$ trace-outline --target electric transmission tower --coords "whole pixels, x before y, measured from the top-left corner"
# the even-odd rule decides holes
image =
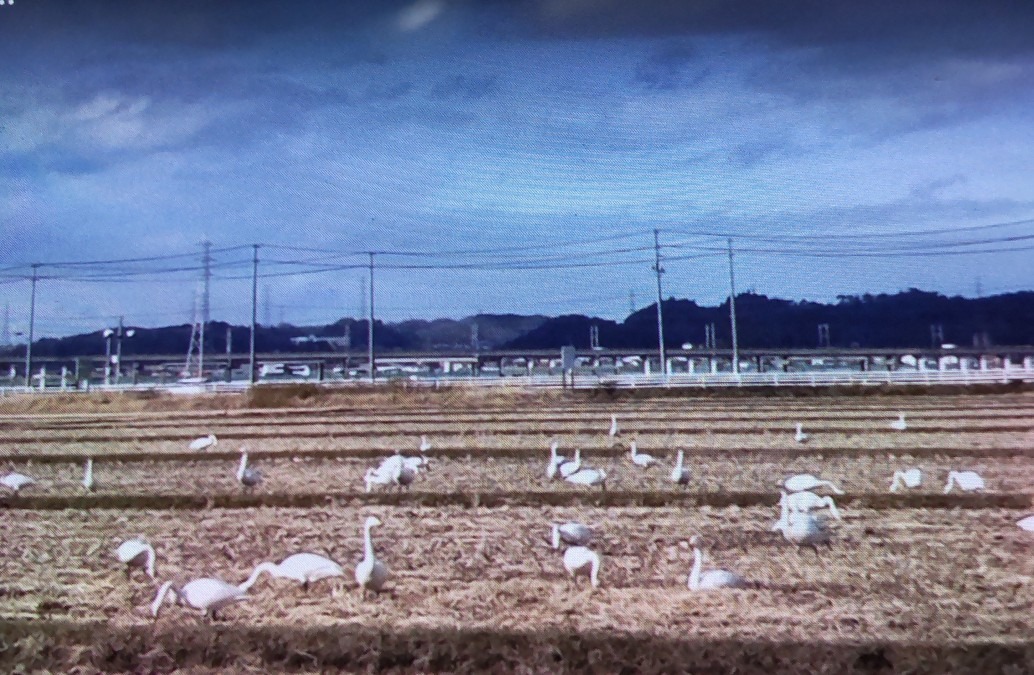
[[[818,348],[827,348],[831,347],[829,324],[827,323],[820,323],[818,326]]]
[[[210,318],[211,243],[209,240],[202,241],[203,253],[201,260],[203,266],[202,289],[200,303],[200,314],[198,310],[198,299],[196,294],[193,306],[193,311],[191,337],[187,355],[186,368],[186,374],[189,378],[192,372],[196,372],[195,378],[203,378],[204,360],[205,328]]]
[[[198,292],[196,291],[192,305],[192,326],[190,339],[184,372],[184,377],[201,377],[203,365],[203,326],[199,312]]]

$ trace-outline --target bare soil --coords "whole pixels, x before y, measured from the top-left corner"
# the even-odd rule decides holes
[[[656,427],[682,407],[645,400],[650,430],[627,400],[622,413],[643,450],[663,457],[664,465],[647,471],[631,464],[624,449],[605,435],[611,408],[549,398],[532,414],[467,411],[459,422],[442,423],[438,412],[407,403],[406,420],[355,436],[317,408],[248,417],[219,448],[232,454],[184,457],[180,435],[216,430],[229,411],[199,409],[185,431],[172,424],[141,437],[150,416],[128,410],[109,420],[18,413],[3,420],[27,438],[4,462],[40,481],[0,510],[0,670],[255,672],[334,669],[400,672],[504,670],[514,672],[604,671],[789,672],[971,671],[1021,673],[1033,661],[1034,537],[1014,524],[1034,508],[1034,458],[1029,433],[987,428],[1029,423],[1034,398],[1013,396],[845,399],[845,417],[824,402],[759,400],[753,418],[734,411],[721,421],[722,401],[709,401],[716,418],[699,422],[706,427],[741,425],[733,434],[686,433]],[[254,492],[262,496],[358,492],[349,502],[297,508],[134,508],[35,508],[30,496],[74,499],[83,496],[80,463],[40,461],[56,453],[96,457],[97,498],[240,495],[234,454],[241,443],[254,448],[266,480]],[[246,578],[255,564],[307,549],[340,561],[350,576],[316,583],[308,592],[288,581],[265,578],[213,625],[202,622],[194,610],[168,605],[155,623],[146,611],[161,580],[217,576],[235,584]],[[362,494],[362,473],[395,446],[411,455],[429,428],[435,448],[448,448],[413,485],[414,494],[529,494],[530,504],[427,506],[411,503],[384,504]],[[798,549],[770,530],[777,515],[778,481],[798,471],[818,474],[847,490],[830,547]],[[584,463],[607,469],[609,489],[633,494],[771,495],[771,502],[702,506],[596,506],[590,497],[599,491],[544,479],[548,443],[559,435],[565,453],[582,446]],[[559,552],[548,546],[549,522],[579,520],[593,527],[603,563],[599,590],[566,579]],[[350,575],[362,554],[360,523],[373,513],[385,523],[374,531],[375,550],[392,571],[390,592],[364,601]],[[980,470],[990,497],[1005,497],[1024,508],[995,508],[955,497],[921,509],[915,497],[940,495],[948,469]],[[687,587],[693,533],[702,535],[706,568],[733,569],[754,583],[749,590],[693,594]],[[928,412],[954,431],[896,433],[882,427],[906,402],[928,407],[965,403],[968,417]],[[121,540],[144,534],[158,550],[157,581],[137,571],[128,582],[113,553]],[[816,421],[809,444],[794,445],[791,432],[758,431],[799,415],[859,426],[856,433],[826,433]],[[893,470],[913,466],[925,469],[924,485],[904,496],[886,494]],[[677,447],[686,447],[693,480],[685,489],[666,480]],[[307,419],[327,439],[276,437],[282,421]],[[600,432],[563,436],[567,416],[593,420]],[[86,433],[81,443],[48,441],[47,433]],[[335,457],[292,456],[305,449],[340,451]],[[91,434],[126,435],[114,441],[89,440]],[[151,456],[124,462],[118,456],[132,451]],[[383,415],[379,398],[364,409]]]

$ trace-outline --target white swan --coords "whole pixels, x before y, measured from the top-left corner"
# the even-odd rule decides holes
[[[10,472],[2,478],[0,478],[0,484],[1,484],[9,488],[15,492],[28,485],[34,484],[36,481],[32,478],[23,474],[15,472]]]
[[[907,429],[907,425],[904,413],[899,413],[898,419],[891,422],[889,427],[893,430],[904,431]]]
[[[253,468],[248,467],[248,454],[246,448],[242,448],[240,462],[236,474],[236,478],[239,483],[246,488],[252,488],[258,485],[262,480],[262,476],[261,472]]]
[[[171,581],[164,582],[150,608],[153,616],[157,618],[162,603],[171,590],[180,602],[185,602],[190,606],[202,611],[206,617],[217,619],[216,612],[223,607],[238,601],[247,600],[246,591],[234,585],[229,584],[217,578],[202,578],[190,582],[180,588]]]
[[[130,578],[132,568],[137,567],[143,569],[152,580],[156,577],[154,568],[156,555],[152,546],[140,537],[123,542],[116,550],[116,555],[120,562],[126,565],[126,578]]]
[[[818,487],[825,486],[829,487],[834,494],[846,494],[831,482],[822,480],[811,474],[799,474],[786,479],[783,483],[786,489],[790,492],[811,491]]]
[[[795,439],[796,443],[803,443],[807,441],[809,437],[809,435],[803,431],[803,426],[801,423],[796,423]]]
[[[411,470],[417,472],[422,468],[428,465],[429,461],[426,456],[416,457],[405,457],[397,450],[394,454],[383,460],[377,469],[392,472],[398,470],[398,467],[403,467]]]
[[[84,475],[82,480],[82,484],[87,491],[93,491],[95,484],[93,473],[93,462],[92,458],[87,458],[84,468]]]
[[[619,434],[619,428],[617,420],[616,414],[612,414],[611,419],[611,425],[609,431],[609,435],[612,439],[616,438]]]
[[[828,508],[833,516],[838,520],[842,519],[832,498],[827,496],[820,496],[813,492],[807,491],[798,492],[789,494],[782,490],[780,504],[785,502],[787,507],[790,512],[802,513],[808,513],[814,510],[822,508]]]
[[[817,543],[829,543],[829,533],[825,526],[824,521],[808,513],[789,513],[787,501],[782,501],[781,506],[781,518],[773,525],[772,530],[781,532],[786,540],[799,546],[810,546],[818,553]]]
[[[555,476],[558,470],[558,467],[568,461],[566,457],[557,453],[559,446],[558,442],[554,441],[551,445],[550,450],[550,457],[546,472],[547,479],[552,480]]]
[[[303,590],[308,590],[309,584],[325,578],[344,576],[344,570],[339,564],[324,556],[308,552],[303,552],[290,555],[280,563],[266,562],[259,563],[254,569],[249,579],[239,585],[240,590],[247,591],[254,585],[262,573],[267,573],[276,578],[285,578],[295,580],[302,584]]]
[[[566,550],[563,559],[563,564],[571,579],[577,585],[577,576],[589,576],[592,587],[596,588],[599,584],[599,571],[601,563],[600,556],[595,552],[583,546],[574,546]]]
[[[903,486],[909,488],[916,488],[921,484],[922,478],[922,471],[918,468],[914,468],[903,471],[895,471],[892,478],[892,482],[890,486],[890,491],[895,492]]]
[[[954,471],[950,471],[948,475],[948,481],[944,491],[945,495],[950,492],[955,483],[964,491],[976,491],[983,490],[985,486],[984,480],[979,474],[974,471],[964,471],[958,472]]]
[[[371,468],[367,470],[364,476],[365,490],[368,493],[372,491],[373,486],[378,485],[391,485],[394,481],[394,471],[388,470],[383,470],[379,468]]]
[[[561,525],[555,524],[552,525],[552,545],[554,549],[559,549],[561,542],[571,545],[578,545],[583,546],[589,543],[592,537],[592,531],[586,525],[576,522],[569,522]]]
[[[694,547],[694,563],[688,578],[688,588],[693,591],[712,590],[724,588],[745,588],[748,584],[743,577],[730,571],[718,569],[701,572],[702,562],[702,555],[699,546],[699,536],[693,536],[690,541],[690,545]]]
[[[209,434],[209,435],[197,438],[190,443],[188,447],[193,451],[198,451],[207,449],[213,447],[217,444],[217,437],[213,434]]]
[[[580,485],[591,486],[600,485],[605,491],[606,487],[606,473],[601,469],[596,469],[586,468],[578,471],[566,477],[565,480],[570,483]]]
[[[365,596],[367,592],[379,593],[382,589],[389,576],[388,568],[375,557],[373,547],[371,535],[371,528],[381,525],[381,521],[375,516],[368,516],[364,524],[364,557],[356,567],[354,576],[357,583]]]
[[[684,451],[680,449],[677,453],[677,462],[670,475],[670,480],[675,483],[685,486],[689,484],[691,475],[690,470],[683,468],[684,458]]]
[[[1034,515],[1031,515],[1024,518],[1017,522],[1017,526],[1026,531],[1030,532],[1034,532]]]
[[[570,476],[578,472],[581,468],[581,462],[580,449],[576,449],[574,457],[572,461],[565,462],[559,465],[558,470],[562,478],[566,479]]]
[[[630,445],[630,452],[633,463],[644,468],[648,468],[657,463],[657,459],[648,454],[638,452],[637,443],[633,440]]]

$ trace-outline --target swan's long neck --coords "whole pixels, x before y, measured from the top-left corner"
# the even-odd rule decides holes
[[[550,456],[551,462],[555,463],[557,456],[557,450],[558,446],[554,443],[550,448]]]
[[[153,580],[155,576],[155,551],[149,544],[146,549],[146,569],[148,576]]]
[[[84,483],[93,484],[93,462],[92,458],[87,459],[84,472]]]
[[[247,466],[248,457],[246,452],[242,453],[237,473],[237,477],[238,481],[242,481],[246,470]]]
[[[677,456],[676,473],[681,473],[683,469],[684,456],[684,452],[681,450],[679,450]]]
[[[366,524],[364,531],[364,559],[369,560],[374,560],[374,554],[372,540],[371,536],[372,524]]]
[[[575,467],[580,467],[580,449],[576,449],[574,460],[573,459]]]
[[[598,587],[598,577],[600,565],[600,557],[597,555],[593,555],[591,563],[591,567],[590,580],[593,587]]]
[[[181,595],[179,589],[175,587],[172,581],[167,581],[161,586],[155,599],[152,603],[150,608],[153,616],[157,617],[160,609],[169,592],[171,591],[179,597]]]
[[[256,566],[249,578],[238,586],[239,591],[245,592],[255,584],[262,573],[267,572],[273,573],[277,569],[278,565],[271,562],[263,562]]]
[[[560,537],[559,526],[556,524],[552,524],[552,545],[554,549],[558,549],[560,545]]]
[[[699,580],[701,572],[702,562],[701,552],[699,548],[694,548],[694,561],[689,578],[689,588],[696,591],[699,587]]]

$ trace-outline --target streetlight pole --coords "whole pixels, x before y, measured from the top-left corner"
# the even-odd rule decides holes
[[[121,376],[122,337],[128,338],[135,336],[135,329],[125,329],[124,324],[124,316],[120,316],[117,328],[106,328],[101,332],[105,340],[105,365],[104,384],[108,387],[111,383],[111,375],[112,365],[116,366],[114,382],[117,386],[120,382]],[[113,359],[111,352],[111,345],[112,337],[115,337],[115,355]]]
[[[114,332],[111,328],[105,328],[102,332],[102,334],[105,339],[105,356],[104,379],[104,384],[107,388],[111,383],[111,338]]]
[[[130,329],[126,330],[124,327],[124,316],[120,316],[119,323],[116,334],[116,360],[115,358],[116,371],[115,382],[117,386],[120,382],[121,374],[122,336],[129,338],[135,335],[135,329]]]

